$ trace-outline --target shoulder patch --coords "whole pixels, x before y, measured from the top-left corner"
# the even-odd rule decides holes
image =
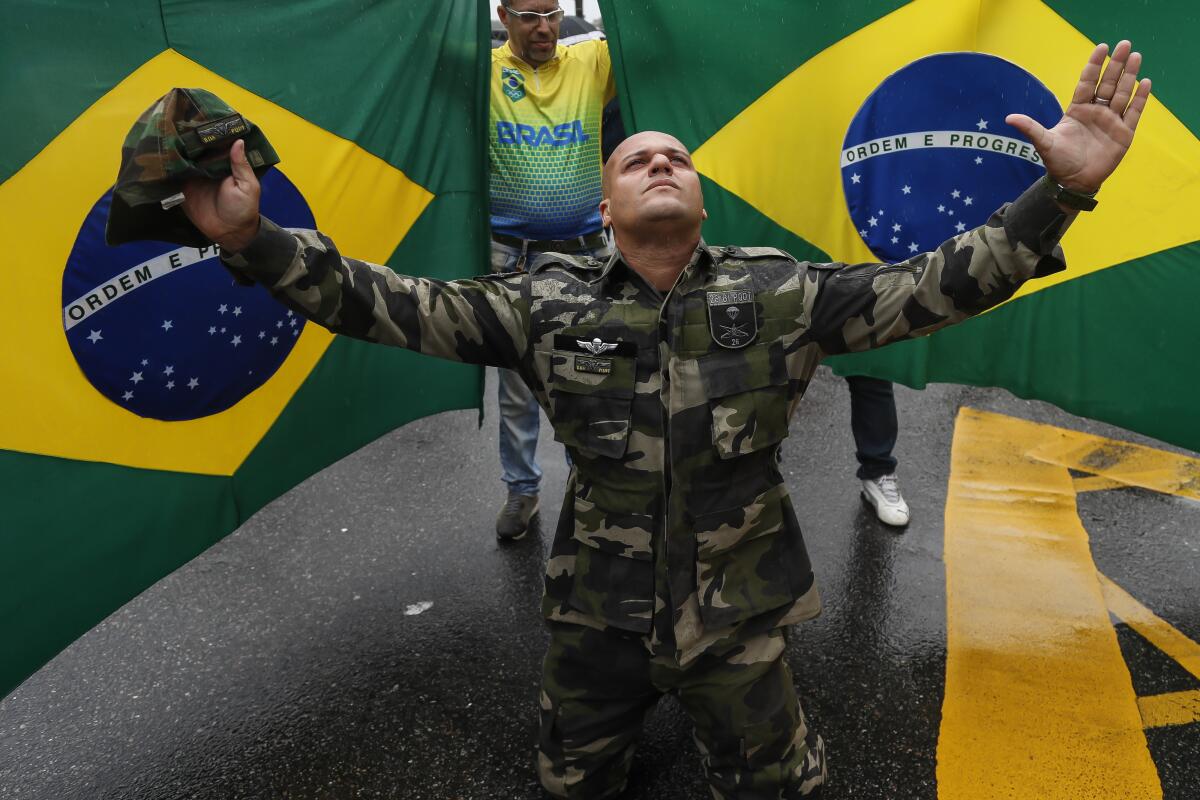
[[[606,262],[586,255],[574,255],[559,253],[540,253],[529,263],[528,272],[533,273],[555,267],[588,271],[598,270],[604,266]]]
[[[742,259],[779,258],[791,261],[797,261],[794,257],[782,249],[764,246],[731,246],[711,247],[710,251],[714,258],[735,258]]]
[[[528,273],[523,269],[521,270],[515,270],[498,273],[489,273],[472,277],[471,280],[483,282],[500,282],[514,278],[521,278]]]
[[[829,271],[834,271],[839,270],[846,266],[846,264],[837,262],[803,262],[807,268]]]

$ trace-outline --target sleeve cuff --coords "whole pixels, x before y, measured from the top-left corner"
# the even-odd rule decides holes
[[[250,244],[238,253],[222,253],[222,262],[240,282],[258,282],[272,288],[283,278],[295,258],[299,243],[292,234],[264,216],[260,218],[259,231]]]
[[[1043,257],[1038,264],[1033,277],[1041,277],[1065,270],[1065,261],[1058,244],[1074,216],[1066,214],[1048,192],[1043,181],[1039,179],[1006,208],[1003,226],[1012,245],[1022,245]]]

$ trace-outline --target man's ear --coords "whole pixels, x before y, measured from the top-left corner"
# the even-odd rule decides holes
[[[506,8],[502,4],[496,7],[498,20],[506,27],[508,22],[508,16]]]
[[[610,211],[610,200],[607,198],[603,198],[599,205],[599,209],[601,217],[601,221],[602,227],[607,228],[611,227],[612,219]]]

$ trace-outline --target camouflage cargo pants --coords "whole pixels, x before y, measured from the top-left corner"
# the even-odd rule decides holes
[[[615,797],[624,789],[637,738],[646,715],[664,693],[675,693],[695,724],[694,731],[714,797],[718,800],[776,800],[802,797],[826,780],[823,742],[807,728],[784,655],[785,633],[778,629],[754,637],[723,652],[708,653],[686,667],[650,656],[641,637],[551,622],[551,641],[544,664],[538,766],[540,781],[551,795],[574,800],[599,800]]]

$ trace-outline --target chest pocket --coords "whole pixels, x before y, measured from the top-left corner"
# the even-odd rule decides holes
[[[788,379],[782,346],[776,341],[736,350],[713,352],[698,359],[701,384],[712,414],[712,441],[721,459],[730,459],[774,445],[787,436]]]
[[[620,458],[626,451],[630,431],[632,407],[635,393],[635,357],[628,355],[592,355],[561,350],[549,351],[548,388],[555,438],[564,444],[589,454],[609,458]]]

